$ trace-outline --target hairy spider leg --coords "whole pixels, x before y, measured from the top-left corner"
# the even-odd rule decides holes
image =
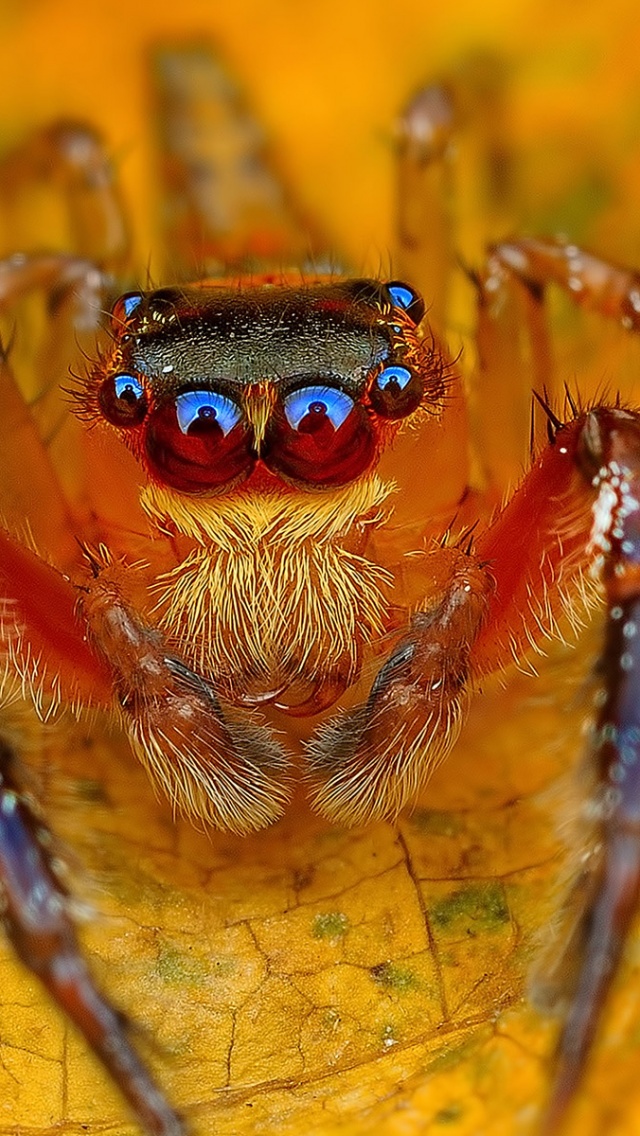
[[[543,399],[549,436],[562,450],[577,423],[585,421],[574,447],[574,461],[595,498],[587,553],[594,575],[604,586],[607,608],[606,630],[598,670],[600,685],[588,755],[597,785],[596,796],[585,807],[585,824],[596,824],[595,850],[566,900],[566,907],[574,912],[574,925],[544,995],[546,1001],[569,997],[556,1050],[556,1072],[545,1121],[545,1133],[556,1133],[580,1085],[606,997],[617,968],[640,893],[640,877],[638,713],[640,690],[637,674],[638,556],[640,432],[637,415],[619,405],[582,410],[567,390],[565,401],[576,421],[562,428],[548,401]],[[579,307],[620,323],[628,332],[640,331],[640,276],[636,271],[604,260],[564,240],[529,238],[502,242],[491,250],[490,257],[505,279],[506,289],[522,280],[538,304],[542,319],[545,289],[551,284],[561,287]]]
[[[5,351],[0,374],[0,404],[3,426],[0,448],[6,497],[3,501],[5,530],[0,530],[0,575],[3,581],[0,632],[5,678],[14,676],[43,718],[60,702],[107,707],[113,703],[113,674],[101,655],[92,649],[79,614],[77,586],[28,547],[33,546],[76,575],[83,556],[82,540],[100,539],[116,526],[119,537],[128,534],[138,511],[135,467],[122,473],[122,450],[104,438],[96,449],[79,423],[63,405],[65,426],[61,429],[61,383],[66,379],[68,364],[90,345],[95,351],[95,335],[105,307],[109,271],[119,266],[129,242],[117,187],[98,137],[89,128],[61,124],[44,131],[0,163],[0,198],[9,206],[35,177],[58,191],[69,212],[77,248],[95,259],[55,252],[12,256],[0,262],[0,308],[9,308],[38,292],[44,296],[52,327],[37,368],[42,386],[26,394],[18,388]],[[9,746],[2,741],[0,800],[0,887],[5,905],[4,920],[10,941],[26,965],[42,980],[63,1011],[77,1024],[151,1136],[178,1136],[185,1128],[130,1045],[122,1015],[98,992],[80,955],[68,902],[52,868],[45,829],[12,777]],[[113,489],[110,517],[95,515],[92,494],[110,484]],[[11,237],[32,244],[30,230],[18,227]],[[21,351],[14,346],[11,359],[19,368]]]

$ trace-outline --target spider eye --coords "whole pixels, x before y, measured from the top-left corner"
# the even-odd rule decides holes
[[[354,408],[354,401],[344,392],[334,388],[310,386],[294,392],[284,399],[284,413],[292,429],[301,433],[312,433],[319,429],[323,429],[326,419],[335,432],[341,427]]]
[[[119,427],[131,427],[139,425],[143,420],[147,412],[147,401],[143,385],[139,377],[129,373],[122,373],[107,378],[101,387],[98,396],[99,406],[105,418],[113,425]]]
[[[156,408],[150,416],[145,439],[146,454],[152,469],[163,483],[184,493],[203,493],[217,489],[249,474],[255,460],[250,448],[248,431],[239,406],[230,398],[216,391],[199,389],[181,393],[174,400]]]
[[[407,416],[419,407],[423,394],[423,384],[417,373],[402,365],[391,365],[384,368],[374,379],[370,392],[371,404],[380,416],[388,418],[399,418]]]
[[[409,285],[401,281],[391,281],[386,284],[386,289],[394,306],[405,311],[414,324],[418,325],[424,317],[425,311],[425,305],[421,295]]]
[[[330,486],[345,484],[362,474],[372,462],[375,451],[375,442],[365,410],[345,392],[334,387],[319,385],[312,385],[290,392],[273,416],[267,430],[261,457],[269,468],[304,484]]]
[[[137,292],[129,292],[118,298],[113,306],[111,313],[111,322],[112,330],[117,333],[122,332],[136,310],[142,301],[144,297],[143,293]]]
[[[207,433],[214,429],[226,437],[240,421],[242,416],[240,409],[232,400],[219,393],[205,390],[193,390],[178,396],[176,400],[176,413],[179,426],[183,434]]]

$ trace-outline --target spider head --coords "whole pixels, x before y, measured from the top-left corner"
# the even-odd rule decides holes
[[[153,481],[184,494],[216,495],[252,478],[256,484],[266,478],[304,490],[324,490],[346,485],[369,473],[403,421],[410,420],[422,410],[438,411],[442,403],[444,362],[432,340],[421,333],[424,304],[413,288],[398,281],[387,283],[361,279],[339,282],[324,280],[314,283],[208,284],[126,294],[116,302],[112,314],[113,347],[89,381],[83,400],[90,417],[106,420],[132,449]]]

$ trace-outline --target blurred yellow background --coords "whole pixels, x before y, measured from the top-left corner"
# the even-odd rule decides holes
[[[253,107],[274,138],[285,170],[305,205],[326,224],[336,243],[356,261],[375,264],[387,258],[391,242],[391,122],[399,107],[426,78],[456,75],[470,57],[482,56],[504,71],[509,93],[508,131],[521,160],[518,229],[578,226],[577,238],[590,235],[628,256],[640,251],[640,221],[635,208],[634,179],[639,164],[640,90],[637,59],[640,42],[640,13],[631,0],[612,0],[578,8],[568,0],[496,0],[483,4],[462,0],[449,4],[410,0],[393,5],[377,0],[353,4],[332,0],[302,4],[287,0],[241,0],[236,4],[214,4],[200,0],[113,5],[81,4],[74,0],[4,0],[0,7],[2,81],[0,91],[0,143],[7,144],[23,134],[25,125],[63,115],[88,119],[103,128],[136,212],[141,262],[153,254],[146,186],[150,164],[144,55],[149,43],[201,36],[212,38],[247,92]],[[611,161],[617,162],[617,187],[608,184]],[[628,227],[626,237],[618,234],[623,216]]]

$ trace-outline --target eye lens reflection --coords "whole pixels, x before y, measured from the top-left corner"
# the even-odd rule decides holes
[[[284,412],[292,429],[305,433],[314,431],[325,422],[329,423],[335,432],[342,426],[354,408],[354,401],[345,392],[324,386],[309,386],[293,392],[284,400]]]
[[[178,396],[175,404],[178,424],[183,435],[209,429],[215,425],[225,437],[241,420],[241,409],[230,399],[220,393],[204,390],[193,390]]]
[[[144,389],[142,383],[138,377],[130,374],[119,374],[114,379],[114,389],[117,398],[133,403],[144,396]]]

